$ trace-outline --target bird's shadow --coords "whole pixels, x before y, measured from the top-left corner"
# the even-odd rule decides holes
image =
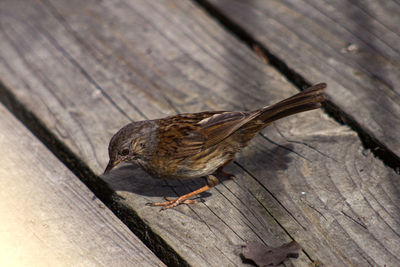
[[[200,188],[206,184],[206,179],[202,178],[178,180],[170,180],[156,179],[152,177],[136,165],[125,165],[115,169],[105,175],[101,175],[101,178],[105,181],[116,191],[123,191],[149,197],[174,197],[188,193]],[[276,147],[268,151],[268,152],[256,149],[252,150],[250,154],[246,153],[246,161],[249,160],[255,163],[258,162],[257,166],[263,166],[262,174],[269,174],[264,176],[271,180],[271,175],[278,170],[282,170],[287,169],[288,163],[292,160],[289,155],[290,151],[286,150],[281,147]],[[226,167],[227,171],[233,171],[236,176],[236,171],[242,171],[232,163]],[[216,176],[221,184],[231,179],[222,174]],[[198,195],[202,199],[211,196],[211,194],[207,191]],[[279,164],[266,164],[269,162],[279,162]]]
[[[149,197],[175,197],[178,195],[182,195],[193,191],[207,184],[205,178],[177,180],[171,180],[155,179],[145,172],[138,166],[134,165],[125,165],[112,171],[106,175],[102,175],[101,178],[105,181],[116,191],[126,191]],[[211,195],[209,192],[204,192],[200,194],[200,198],[205,198]],[[227,178],[220,176],[218,178],[220,182],[221,182]]]

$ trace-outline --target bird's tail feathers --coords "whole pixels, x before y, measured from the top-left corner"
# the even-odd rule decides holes
[[[260,115],[257,115],[257,120],[260,120],[267,124],[284,117],[288,116],[305,111],[316,109],[321,107],[321,104],[325,99],[323,92],[326,87],[326,83],[320,83],[315,85],[308,88],[301,92],[278,103],[271,106],[264,107],[256,111]]]

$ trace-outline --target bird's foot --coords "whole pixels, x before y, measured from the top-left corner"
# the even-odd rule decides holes
[[[164,210],[175,207],[181,204],[192,204],[197,202],[197,200],[189,199],[189,198],[193,196],[201,193],[213,187],[218,184],[218,180],[215,176],[211,175],[207,175],[207,185],[204,186],[194,191],[179,197],[175,199],[167,198],[165,199],[168,201],[156,203],[148,203],[148,205],[153,206],[160,206],[164,207],[160,210]]]
[[[199,201],[192,199],[188,199],[183,196],[173,199],[171,198],[164,198],[168,201],[163,202],[149,203],[147,203],[147,205],[152,206],[162,206],[162,209],[160,210],[164,210],[175,207],[181,204],[193,204]]]

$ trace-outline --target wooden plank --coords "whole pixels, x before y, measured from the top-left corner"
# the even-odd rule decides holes
[[[212,5],[247,32],[251,36],[284,62],[295,72],[311,83],[325,80],[330,86],[329,95],[334,104],[348,115],[341,119],[358,128],[381,148],[391,151],[388,161],[400,162],[400,144],[399,140],[400,124],[400,52],[399,48],[400,38],[400,6],[398,2],[376,0],[372,1],[340,0],[333,1],[305,0],[242,1],[236,0],[231,1],[209,0]]]
[[[0,266],[140,266],[165,266],[122,222],[91,193],[79,179],[75,176],[42,144],[35,137],[0,104],[0,185],[1,189],[0,194]]]
[[[107,147],[110,137],[123,125],[131,120],[154,118],[178,112],[191,112],[203,110],[247,110],[273,103],[297,91],[276,71],[262,62],[256,55],[189,1],[158,1],[156,5],[150,1],[63,1],[26,2],[2,1],[3,14],[12,14],[1,17],[0,70],[1,79],[17,98],[38,116],[50,130],[96,173],[102,173],[108,159]],[[237,179],[225,181],[203,196],[205,202],[161,212],[156,208],[145,206],[147,202],[160,201],[163,196],[176,196],[203,185],[205,181],[165,182],[152,179],[136,167],[125,166],[103,177],[122,197],[119,203],[132,209],[183,258],[193,266],[243,266],[239,255],[240,247],[247,241],[254,240],[277,246],[294,239],[305,249],[299,259],[288,262],[297,266],[307,266],[319,263],[340,266],[395,265],[398,261],[400,242],[398,176],[363,148],[357,135],[345,127],[339,125],[318,110],[280,121],[263,131],[227,170],[236,174]]]

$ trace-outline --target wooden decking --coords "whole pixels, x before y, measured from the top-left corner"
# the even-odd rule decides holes
[[[0,248],[0,263],[41,263],[48,266],[77,264],[94,266],[154,266],[166,264],[172,266],[250,266],[240,257],[240,248],[248,241],[258,241],[273,247],[295,240],[304,248],[299,257],[284,262],[289,266],[400,266],[400,53],[400,3],[391,0],[279,1],[197,0],[167,1],[121,0],[117,1],[3,0],[0,4],[0,99],[9,111],[0,106],[0,179]],[[185,193],[204,185],[204,180],[168,182],[152,179],[136,166],[123,166],[105,176],[101,175],[108,161],[107,148],[110,137],[121,127],[132,120],[152,119],[177,113],[210,110],[249,110],[276,102],[297,92],[301,88],[317,82],[328,82],[326,109],[301,114],[276,122],[258,135],[227,169],[237,176],[234,180],[226,180],[202,196],[203,202],[191,206],[183,205],[163,212],[144,204]],[[44,244],[49,247],[39,253],[30,253]],[[8,240],[26,240],[25,245]],[[105,206],[94,197],[93,193],[102,200]]]

